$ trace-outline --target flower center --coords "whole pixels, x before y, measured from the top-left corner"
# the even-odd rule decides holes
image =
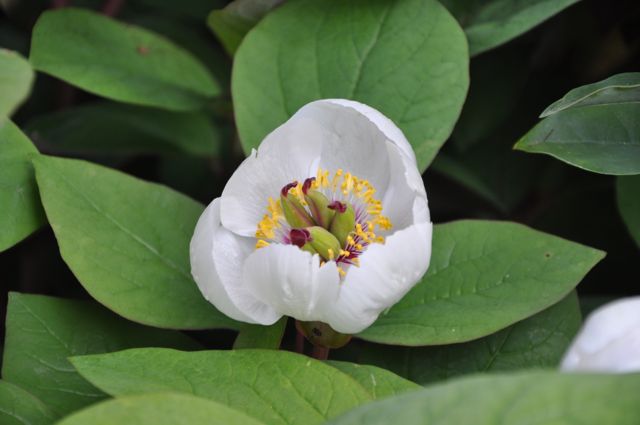
[[[384,237],[375,233],[392,229],[392,225],[389,219],[381,214],[383,208],[381,201],[375,198],[375,188],[368,182],[340,169],[331,176],[328,170],[318,169],[317,176],[308,178],[302,183],[294,181],[284,186],[277,201],[270,197],[266,208],[267,212],[258,224],[255,235],[257,239],[256,248],[266,247],[272,243],[291,244],[321,257],[321,262],[336,261],[340,275],[346,275],[345,268],[352,265],[359,266],[359,257],[370,243],[384,243]]]

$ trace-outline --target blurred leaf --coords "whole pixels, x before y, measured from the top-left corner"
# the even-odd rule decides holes
[[[617,177],[617,198],[618,208],[623,219],[633,239],[640,247],[640,175],[636,176],[622,177]]]
[[[470,54],[473,56],[496,47],[524,33],[580,0],[442,0],[442,2],[458,20],[465,30],[469,43]]]
[[[78,355],[110,352],[126,348],[148,346],[159,346],[195,349],[199,347],[194,341],[180,333],[155,329],[128,322],[114,315],[93,302],[69,300],[43,296],[10,293],[7,317],[7,326],[2,373],[4,379],[22,387],[41,399],[57,415],[63,415],[98,401],[106,396],[82,378],[69,363],[68,357]]]
[[[221,91],[204,66],[189,53],[163,37],[144,29],[124,24],[87,10],[65,8],[43,13],[34,28],[30,60],[35,69],[47,73],[97,95],[120,101],[178,111],[198,109]]]
[[[599,82],[579,87],[570,91],[561,99],[555,102],[544,110],[539,118],[543,118],[567,109],[591,105],[604,105],[612,103],[616,104],[623,103],[636,103],[640,102],[640,73],[625,73],[615,75]]]
[[[0,380],[0,422],[4,425],[48,425],[52,423],[55,417],[51,411],[38,399],[23,389],[7,381]]]
[[[359,360],[364,363],[376,365],[392,371],[406,378],[423,385],[461,375],[478,372],[512,371],[536,367],[556,368],[580,326],[581,322],[581,315],[575,291],[563,300],[549,308],[529,318],[515,324],[499,332],[471,342],[441,346],[413,348],[371,345],[366,345]]]
[[[276,350],[280,348],[281,343],[285,330],[288,318],[285,316],[274,324],[269,326],[246,324],[242,324],[239,329],[239,333],[233,345],[233,349],[250,349],[248,348],[272,349]]]
[[[387,370],[375,366],[365,365],[341,361],[328,361],[327,363],[353,378],[365,388],[375,400],[399,394],[419,388],[419,385],[405,379]]]
[[[166,13],[175,20],[175,16],[188,18],[203,22],[208,14],[212,9],[221,7],[227,2],[224,0],[182,0],[178,1],[172,0],[134,0],[134,2]]]
[[[604,257],[604,252],[540,232],[516,223],[464,220],[435,226],[434,230],[431,263],[427,274],[402,300],[380,316],[374,324],[357,336],[369,341],[410,346],[447,344],[467,341],[488,335],[535,314],[559,301],[577,285],[592,267]]]
[[[244,37],[267,13],[277,6],[284,2],[284,0],[234,0],[222,9],[212,11],[207,20],[209,26],[219,39],[229,54],[233,56]]]
[[[401,128],[415,149],[420,169],[425,169],[448,137],[460,113],[468,85],[468,53],[463,32],[447,11],[434,0],[409,0],[401,2],[389,2],[385,0],[301,0],[284,4],[269,14],[248,34],[236,54],[232,77],[232,91],[238,128],[245,152],[255,148],[267,134],[285,121],[302,106],[311,101],[324,98],[343,98],[357,100],[380,110]]]
[[[172,350],[148,348],[101,355],[74,357],[72,362],[78,371],[90,381],[111,395],[117,396],[162,391],[174,391],[192,394],[219,402],[242,411],[266,424],[291,424],[312,425],[321,423],[371,399],[367,391],[355,381],[336,369],[321,362],[291,352],[268,350],[201,351],[189,353]]]
[[[0,48],[0,120],[4,116],[10,116],[24,101],[28,96],[30,92],[34,77],[34,73],[28,61],[19,54],[12,51]]]
[[[457,150],[463,152],[482,141],[489,142],[492,137],[500,136],[504,138],[504,133],[498,131],[499,127],[513,114],[518,103],[529,74],[530,52],[524,52],[520,49],[500,49],[502,50],[475,58],[471,62],[470,74],[471,79],[469,92],[460,117],[453,131],[452,140]]]
[[[155,15],[145,13],[128,17],[127,22],[143,27],[162,35],[170,39],[181,47],[189,51],[209,69],[223,91],[228,92],[230,85],[231,62],[222,47],[213,42],[213,36],[208,32],[203,23],[202,28],[188,23],[184,23],[171,17]]]
[[[36,118],[29,123],[26,130],[38,143],[56,151],[100,153],[109,154],[162,152],[167,153],[179,152],[199,156],[216,156],[220,153],[221,136],[209,117],[204,112],[176,112],[104,101],[93,103],[66,109]]]
[[[189,243],[198,218],[203,210],[202,205],[161,185],[145,182],[119,172],[83,161],[46,157],[41,157],[34,161],[37,179],[44,207],[57,239],[62,257],[80,282],[95,299],[117,313],[131,320],[158,327],[186,329],[197,329],[223,327],[235,328],[238,324],[220,313],[202,296],[190,274],[189,257]]]
[[[124,397],[103,402],[69,416],[56,424],[59,425],[109,425],[120,424],[143,425],[260,425],[261,423],[239,411],[229,408],[222,404],[185,394],[169,393],[158,393]]]
[[[431,165],[430,169],[447,177],[457,182],[489,202],[501,211],[505,211],[508,209],[493,188],[484,181],[473,169],[454,157],[448,156],[446,154],[440,153]],[[474,158],[470,154],[469,158]]]
[[[367,404],[327,423],[327,425],[354,425],[401,424],[405,425],[440,424],[463,424],[486,425],[507,424],[514,425],[527,424],[634,425],[640,422],[640,409],[638,405],[640,390],[640,374],[612,375],[571,374],[539,371],[506,375],[483,375],[464,378],[426,388],[422,390]]]
[[[619,175],[640,174],[640,102],[625,102],[585,106],[567,109],[549,116],[544,119],[526,134],[516,143],[515,148],[526,152],[547,154],[576,167],[597,173]]]
[[[0,118],[0,252],[6,250],[26,237],[41,226],[44,217],[36,185],[31,159],[38,155],[38,151],[28,139],[13,122],[5,118]]]

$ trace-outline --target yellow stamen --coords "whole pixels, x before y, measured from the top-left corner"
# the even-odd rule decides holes
[[[256,242],[255,248],[258,249],[266,247],[270,245],[267,241],[260,239]]]

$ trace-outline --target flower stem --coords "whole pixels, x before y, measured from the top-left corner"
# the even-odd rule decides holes
[[[296,330],[296,342],[295,349],[296,347],[296,352],[300,354],[304,354],[305,337],[304,336],[299,330]]]
[[[328,358],[330,349],[328,347],[320,346],[314,346],[313,350],[312,357],[318,360],[327,360]]]

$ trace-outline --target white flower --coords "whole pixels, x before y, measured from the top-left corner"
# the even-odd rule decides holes
[[[593,312],[588,318],[566,353],[560,368],[565,371],[633,372],[631,371],[640,371],[640,297],[632,297],[609,303]]]
[[[239,321],[269,325],[285,314],[301,321],[323,321],[340,333],[357,333],[371,325],[382,311],[399,301],[426,272],[430,260],[432,228],[425,190],[412,148],[400,130],[380,112],[357,102],[337,99],[316,101],[306,105],[285,123],[268,135],[232,175],[220,197],[212,201],[199,220],[190,246],[192,274],[205,298],[228,316]]]

